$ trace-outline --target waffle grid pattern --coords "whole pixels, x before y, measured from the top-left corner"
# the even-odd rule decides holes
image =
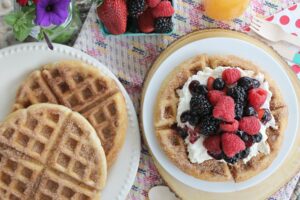
[[[101,188],[99,188],[99,180],[101,175],[98,168],[100,160],[95,154],[97,150],[87,140],[90,134],[89,130],[78,128],[82,127],[78,119],[76,120],[72,113],[62,113],[46,109],[37,109],[37,112],[32,113],[29,111],[22,110],[18,112],[18,117],[8,120],[1,125],[0,134],[0,199],[4,198],[9,200],[38,199],[48,200],[61,199],[73,199],[77,200],[91,199],[95,199]],[[41,176],[45,177],[40,184]],[[61,176],[67,177],[63,180]],[[57,186],[57,189],[53,189]]]
[[[16,103],[14,109],[25,108],[33,104],[45,102],[60,104],[70,108],[71,110],[79,112],[85,116],[94,127],[100,139],[106,155],[109,167],[113,161],[108,155],[112,152],[116,152],[119,147],[116,140],[117,134],[125,134],[127,130],[119,130],[120,124],[117,122],[127,114],[119,112],[118,107],[121,103],[125,105],[125,101],[118,97],[118,95],[122,95],[114,81],[100,74],[98,70],[91,67],[87,67],[83,64],[79,62],[67,62],[69,61],[47,65],[40,70],[33,72],[18,91]],[[46,98],[35,97],[39,94]],[[54,97],[54,101],[53,99],[49,97]]]

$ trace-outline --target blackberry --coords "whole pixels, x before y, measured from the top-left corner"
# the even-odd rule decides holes
[[[172,31],[173,30],[173,26],[172,17],[163,17],[155,19],[155,25],[154,23],[155,28],[155,32],[160,33],[168,33]]]
[[[216,133],[219,128],[220,120],[216,119],[211,116],[206,116],[208,117],[203,118],[200,123],[200,133],[207,136],[207,135],[211,135],[216,134]]]
[[[216,90],[223,90],[225,86],[225,82],[220,78],[218,78],[214,80],[213,84],[213,88]]]
[[[244,111],[244,105],[243,101],[241,104],[241,102],[237,102],[235,105],[235,119],[240,120],[242,118]]]
[[[271,120],[272,119],[271,114],[269,109],[263,109],[264,111],[264,113],[261,119],[261,121],[264,125],[265,124]]]
[[[254,108],[250,106],[246,106],[244,110],[244,116],[256,116],[257,114],[257,113]]]
[[[127,24],[127,31],[133,33],[137,33],[139,32],[138,25],[138,19],[134,17],[128,17]]]
[[[174,123],[171,127],[176,133],[177,134],[183,139],[185,139],[188,135],[187,131],[186,131],[182,128],[177,126],[176,122],[175,125]]]
[[[127,3],[127,7],[129,16],[137,18],[135,17],[137,17],[144,12],[145,8],[146,5],[145,0],[128,0]]]
[[[180,119],[180,121],[183,123],[185,123],[189,121],[191,117],[190,112],[189,111],[185,111],[181,114]]]
[[[240,159],[244,159],[244,158],[248,157],[248,156],[250,153],[250,148],[246,148],[246,149],[242,151],[239,153],[239,157]]]
[[[199,124],[200,120],[200,118],[198,114],[194,112],[191,112],[190,116],[188,121],[190,125],[195,126]]]
[[[222,152],[218,154],[211,152],[207,151],[208,154],[212,157],[217,160],[220,160],[224,158],[224,153]]]
[[[194,96],[191,98],[190,105],[190,110],[191,110],[195,113],[196,113],[201,116],[209,115],[212,111],[212,106],[204,95],[197,95],[199,96]]]
[[[203,94],[201,95],[205,95],[209,92],[208,91],[205,85],[201,85],[199,81],[195,80],[193,80],[189,85],[189,91],[191,92],[192,96],[200,95]]]
[[[252,138],[253,142],[258,143],[262,140],[262,134],[260,133],[257,134],[252,136]]]
[[[237,103],[244,103],[247,98],[247,94],[244,88],[240,86],[235,86],[235,87],[228,89],[227,94],[228,95],[232,97],[235,101]]]

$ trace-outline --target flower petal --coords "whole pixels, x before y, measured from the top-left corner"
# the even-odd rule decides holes
[[[51,25],[50,15],[44,11],[40,11],[40,13],[39,11],[36,17],[35,22],[38,25],[46,27]]]

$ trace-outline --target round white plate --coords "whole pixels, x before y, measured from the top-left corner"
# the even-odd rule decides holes
[[[282,163],[288,154],[295,139],[299,118],[297,99],[292,84],[282,66],[263,50],[247,42],[237,39],[229,38],[215,37],[213,38],[207,38],[190,43],[177,50],[164,60],[160,66],[153,75],[150,80],[144,96],[144,102],[142,106],[143,112],[142,117],[145,137],[154,156],[163,168],[179,181],[193,188],[210,192],[233,192],[248,188],[262,181],[276,171],[276,170]],[[289,112],[288,118],[289,118],[288,126],[284,134],[284,139],[282,147],[273,163],[265,170],[256,176],[246,181],[240,183],[228,182],[210,182],[197,179],[185,173],[176,167],[166,156],[160,147],[154,132],[153,119],[153,114],[154,106],[158,92],[163,81],[174,68],[184,61],[201,53],[225,55],[235,55],[253,62],[260,66],[262,71],[267,72],[277,83],[281,91],[285,101],[288,106]]]
[[[73,59],[80,60],[99,68],[102,72],[116,81],[126,100],[129,121],[126,139],[125,143],[116,161],[109,172],[106,186],[101,195],[101,199],[106,200],[121,200],[125,199],[135,179],[139,163],[141,146],[140,141],[140,135],[136,113],[131,100],[125,89],[112,72],[102,64],[90,56],[76,49],[62,45],[55,44],[52,52],[44,43],[27,43],[25,44],[17,45],[0,50],[0,121],[4,119],[6,115],[10,112],[13,104],[17,89],[26,76],[32,71],[45,64],[64,59]]]

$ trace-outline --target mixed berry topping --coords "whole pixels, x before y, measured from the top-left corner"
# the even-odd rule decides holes
[[[229,163],[233,164],[242,159],[246,158],[250,152],[250,148],[254,143],[258,143],[262,141],[263,137],[260,132],[261,124],[265,124],[273,118],[269,109],[260,108],[265,102],[267,98],[267,91],[261,88],[258,80],[248,77],[241,77],[240,69],[230,68],[223,71],[222,78],[217,78],[209,77],[206,84],[201,83],[196,80],[191,81],[188,87],[192,97],[190,101],[190,109],[182,113],[180,117],[181,123],[188,123],[194,128],[188,128],[189,126],[183,129],[174,124],[173,129],[184,139],[189,137],[189,142],[193,144],[202,134],[205,138],[203,144],[210,156],[217,160],[222,159]]]

